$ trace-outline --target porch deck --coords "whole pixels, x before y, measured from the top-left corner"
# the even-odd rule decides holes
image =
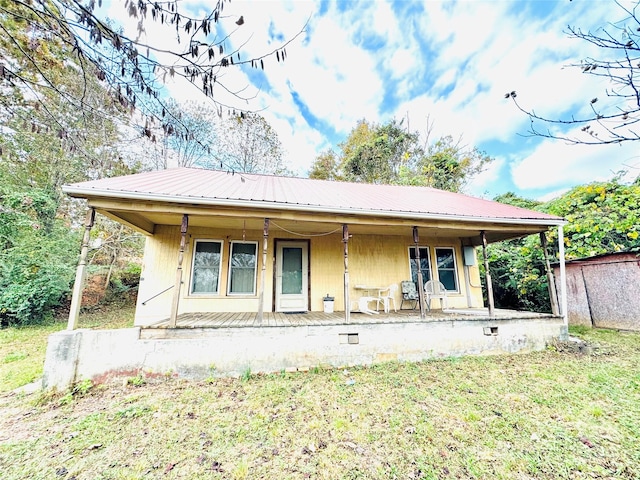
[[[280,327],[295,326],[322,326],[345,325],[344,311],[339,311],[331,313],[317,312],[294,313],[272,312],[264,312],[262,321],[259,321],[257,312],[206,312],[182,314],[178,316],[176,328],[181,329],[206,328]],[[480,321],[495,320],[516,320],[556,318],[553,314],[523,311],[496,309],[493,316],[489,316],[487,308],[479,309],[455,309],[433,310],[426,313],[426,317],[423,321],[418,310],[401,310],[369,315],[358,312],[351,312],[349,324],[376,324],[452,321],[461,320],[465,321],[476,320]],[[142,327],[146,329],[169,329],[169,319],[165,319],[159,322]]]

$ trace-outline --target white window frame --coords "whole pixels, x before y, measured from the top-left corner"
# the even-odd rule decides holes
[[[423,275],[423,286],[428,280],[433,279],[433,271],[431,259],[430,247],[425,245],[419,245],[418,248],[422,250],[426,250],[427,254],[428,268],[429,275],[429,279],[425,279]],[[408,254],[409,274],[409,279],[413,281],[412,272],[412,265],[411,250],[416,248],[415,245],[410,245],[407,250]],[[418,286],[416,282],[416,289],[418,289]],[[423,258],[421,254],[421,260]]]
[[[227,295],[232,296],[256,296],[257,273],[258,263],[259,258],[258,253],[258,241],[244,241],[236,240],[234,241],[230,241],[227,280]],[[232,284],[232,279],[233,269],[232,265],[233,257],[233,248],[235,244],[250,244],[255,246],[255,263],[253,271],[253,286],[252,292],[231,292]]]
[[[211,239],[204,238],[200,239],[194,239],[192,249],[191,269],[189,289],[189,295],[196,296],[216,296],[220,295],[220,290],[224,252],[224,241],[220,239]],[[217,291],[213,292],[194,292],[195,268],[195,263],[197,247],[197,243],[218,243],[220,246],[220,260],[218,268]]]
[[[443,246],[434,247],[434,260],[435,258],[434,268],[438,281],[444,284],[444,283],[440,281],[440,270],[438,264],[438,259],[437,250],[451,250],[453,257],[453,269],[454,278],[456,289],[452,290],[447,289],[446,291],[452,293],[460,293],[460,285],[458,275],[458,267],[456,251],[455,247]],[[442,269],[448,271],[452,269],[450,269]]]

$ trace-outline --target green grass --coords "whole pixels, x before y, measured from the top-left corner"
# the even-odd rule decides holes
[[[68,326],[66,318],[62,318],[44,325],[36,326],[12,327],[0,329],[0,393],[7,392],[34,381],[42,376],[45,355],[48,335],[64,329]],[[79,328],[121,328],[131,326],[133,322],[134,306],[124,306],[112,309],[87,311],[81,314],[79,321]]]
[[[580,333],[594,348],[584,355],[560,347],[525,355],[474,357],[408,364],[391,363],[369,367],[341,369],[315,369],[307,373],[260,375],[249,372],[240,379],[210,378],[200,383],[181,381],[168,377],[137,384],[125,381],[101,386],[79,385],[74,391],[52,397],[15,395],[0,397],[0,469],[3,480],[60,478],[91,479],[261,478],[374,479],[525,479],[640,478],[640,335],[587,330]]]

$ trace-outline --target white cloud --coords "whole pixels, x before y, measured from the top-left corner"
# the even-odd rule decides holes
[[[637,146],[630,143],[618,145],[572,145],[556,140],[545,140],[529,155],[523,160],[512,165],[512,177],[517,187],[523,190],[530,190],[546,188],[558,188],[596,181],[608,180],[621,170],[629,170],[629,166],[638,163]]]
[[[234,38],[235,46],[248,42],[242,49],[246,57],[264,54],[280,45],[273,32],[291,39],[309,18],[308,32],[287,47],[288,57],[282,64],[268,58],[264,72],[269,85],[250,85],[250,76],[229,68],[227,80],[250,96],[262,89],[245,107],[259,110],[277,131],[288,154],[288,165],[302,175],[320,151],[332,145],[328,136],[336,133],[345,137],[361,118],[376,122],[408,117],[412,129],[425,130],[427,118],[434,122],[433,137],[450,134],[470,145],[491,145],[501,149],[486,152],[499,159],[469,187],[477,193],[486,185],[496,186],[510,172],[518,189],[562,189],[566,184],[610,177],[631,155],[631,147],[571,147],[559,142],[541,141],[518,135],[526,132],[529,120],[503,94],[516,89],[521,106],[553,119],[570,111],[576,115],[588,111],[590,98],[601,95],[605,85],[575,69],[562,67],[599,52],[586,42],[566,37],[566,25],[578,25],[586,31],[620,16],[609,2],[567,2],[563,0],[542,2],[496,1],[435,1],[394,4],[390,2],[330,2],[321,16],[319,2],[293,1],[284,2],[235,0],[225,4],[224,15],[244,17],[245,23]],[[196,92],[176,83],[171,91],[178,96],[194,98]],[[294,92],[318,123],[308,122],[293,97]],[[163,34],[147,21],[147,35],[155,41]],[[424,14],[400,13],[414,7],[424,8]],[[373,44],[380,46],[378,52],[365,49]],[[544,18],[535,12],[542,9],[548,11]],[[522,159],[511,165],[512,159]]]
[[[466,190],[472,194],[478,196],[483,196],[494,197],[496,193],[494,190],[493,186],[500,177],[507,161],[504,157],[497,157],[487,166],[485,170],[472,179],[472,180],[467,186]]]

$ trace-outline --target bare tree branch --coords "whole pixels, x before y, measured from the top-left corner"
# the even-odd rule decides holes
[[[81,71],[86,86],[88,75],[96,75],[123,108],[141,113],[146,119],[139,128],[142,134],[151,139],[150,123],[161,124],[166,133],[189,136],[188,127],[172,114],[165,104],[165,81],[180,79],[195,87],[210,100],[220,115],[224,110],[237,115],[256,94],[246,92],[246,85],[236,85],[225,75],[231,68],[242,69],[247,67],[265,69],[265,60],[275,57],[278,62],[286,60],[286,48],[305,31],[306,25],[294,36],[262,54],[248,58],[242,58],[242,52],[250,38],[233,47],[232,39],[243,27],[245,17],[233,18],[222,15],[226,0],[218,0],[207,15],[197,18],[181,12],[179,1],[125,0],[123,13],[136,22],[137,35],[133,37],[105,17],[100,8],[102,2],[93,0],[14,0],[0,6],[0,33],[9,36],[20,53],[22,59],[0,59],[0,87],[5,83],[15,86],[16,82],[48,89],[80,109],[93,109],[84,101],[86,90],[76,96],[59,89],[38,55],[39,49],[51,42],[57,42],[73,53],[74,57],[65,59]],[[165,46],[158,41],[145,41],[145,28],[152,24],[174,30],[172,46]],[[28,29],[33,48],[27,48],[2,25],[3,18],[23,23]],[[37,74],[36,78],[22,72],[24,62]]]
[[[579,28],[568,26],[568,37],[585,41],[601,49],[604,57],[598,59],[590,57],[567,66],[581,69],[581,73],[607,80],[609,85],[605,90],[602,98],[585,99],[589,107],[589,113],[581,117],[553,118],[538,114],[532,109],[525,108],[516,99],[517,95],[515,91],[505,93],[505,98],[510,99],[519,110],[529,116],[531,120],[528,135],[561,140],[574,144],[586,144],[590,145],[613,144],[640,140],[640,17],[638,13],[640,1],[636,3],[632,9],[627,8],[620,1],[615,0],[616,5],[624,12],[625,18],[618,22],[610,23],[598,33],[585,32]],[[573,126],[577,127],[572,131],[566,132],[566,127]]]

